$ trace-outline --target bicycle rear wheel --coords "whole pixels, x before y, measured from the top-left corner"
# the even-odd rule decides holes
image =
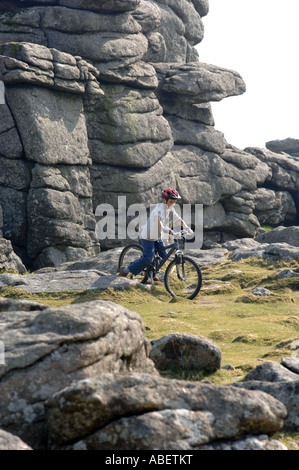
[[[171,261],[166,270],[164,280],[166,290],[174,297],[192,299],[196,297],[202,285],[202,277],[200,269],[196,262],[192,259],[184,255],[181,260],[175,259]]]
[[[127,266],[133,262],[139,259],[143,254],[143,248],[140,244],[136,243],[132,243],[132,244],[127,245],[122,251],[119,257],[118,268],[119,269],[123,266]],[[128,278],[133,278],[139,280],[141,281],[139,282],[144,282],[145,278],[147,278],[146,272],[142,271],[137,275],[135,276],[131,273],[128,274]]]

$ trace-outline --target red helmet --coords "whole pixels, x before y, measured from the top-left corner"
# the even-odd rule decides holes
[[[179,194],[175,189],[169,188],[168,189],[164,189],[162,192],[162,197],[166,199],[179,199],[181,198]]]

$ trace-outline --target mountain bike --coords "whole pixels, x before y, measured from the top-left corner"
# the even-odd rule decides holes
[[[184,254],[185,242],[188,231],[182,230],[174,234],[174,242],[166,246],[167,254],[166,258],[162,259],[155,249],[153,261],[140,273],[136,277],[129,273],[129,277],[139,280],[143,285],[150,281],[154,286],[154,281],[160,274],[163,278],[165,287],[169,294],[173,297],[191,299],[195,298],[199,292],[202,284],[202,276],[200,268],[194,260]],[[122,266],[127,266],[134,261],[140,258],[143,253],[143,248],[141,243],[130,243],[122,251],[119,258],[119,264],[118,269]],[[170,261],[166,268],[163,277],[163,269],[168,261]],[[174,257],[171,261],[170,258],[174,253]]]

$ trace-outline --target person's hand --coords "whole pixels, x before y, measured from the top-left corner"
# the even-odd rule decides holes
[[[185,230],[189,233],[187,234],[191,236],[192,235],[194,235],[194,234],[193,230],[189,227],[187,226]]]

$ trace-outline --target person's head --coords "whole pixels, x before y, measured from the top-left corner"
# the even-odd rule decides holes
[[[177,190],[171,188],[167,188],[162,191],[162,198],[164,203],[169,207],[177,202],[178,199],[182,199],[181,198]]]

